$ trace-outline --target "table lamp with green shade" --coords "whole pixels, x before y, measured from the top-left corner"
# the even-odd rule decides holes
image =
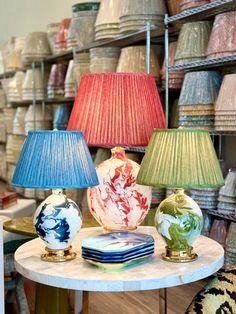
[[[166,242],[166,252],[162,254],[162,258],[169,261],[178,262],[183,262],[192,261],[197,258],[197,254],[193,252],[192,244],[196,238],[200,235],[203,223],[203,219],[201,211],[196,202],[184,193],[184,188],[200,188],[219,187],[224,185],[224,181],[216,154],[208,131],[203,130],[183,129],[155,129],[152,135],[137,178],[137,183],[157,187],[173,187],[173,194],[163,201],[162,201],[157,210],[155,218],[156,228]]]

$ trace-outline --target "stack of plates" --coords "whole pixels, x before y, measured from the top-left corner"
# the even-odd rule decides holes
[[[180,71],[175,71],[173,72],[169,71],[169,88],[172,89],[181,89],[183,83],[184,77],[184,72]],[[174,59],[176,50],[177,42],[171,42],[169,45],[169,50],[168,65],[169,67],[174,66]],[[164,61],[161,72],[162,87],[166,88],[165,87],[166,82],[165,75],[165,59]]]
[[[226,239],[225,254],[225,266],[226,270],[236,269],[236,224],[235,222],[231,222]]]
[[[22,88],[22,99],[25,100],[31,100],[35,99],[38,100],[42,100],[44,97],[44,87],[41,72],[42,71],[38,68],[37,67],[34,71],[34,72],[30,69],[27,70],[23,83]]]
[[[116,70],[120,54],[120,48],[116,47],[101,47],[97,48],[94,48],[90,49],[90,72],[93,73],[101,73],[112,72],[116,72]]]
[[[9,102],[20,101],[22,100],[22,88],[23,82],[25,78],[25,73],[18,70],[8,85],[8,93],[7,97]]]
[[[73,68],[74,61],[72,60],[70,60],[66,75],[65,80],[64,87],[65,93],[65,97],[67,98],[71,98],[75,97],[75,82]]]
[[[218,197],[219,189],[215,188],[205,188],[201,189],[199,188],[197,189],[189,189],[189,194],[195,201],[199,206],[199,207],[204,209],[215,210],[217,207],[217,201]]]
[[[67,41],[68,37],[68,31],[70,26],[71,20],[70,18],[66,18],[68,19],[63,19],[61,23],[57,34],[56,39],[55,45],[53,51],[56,53],[54,54],[59,54],[67,52],[69,49]]]
[[[216,71],[199,71],[197,72],[190,72],[185,75],[184,81],[179,100],[179,126],[202,129],[213,130],[214,128],[214,104],[218,94],[220,88],[221,82],[221,74]]]
[[[166,11],[165,4],[163,0],[135,0],[137,1],[129,0],[125,0],[122,6],[120,20],[120,33],[135,31],[145,26],[148,21],[152,26],[160,28],[164,31],[163,25],[164,17]]]
[[[236,92],[235,88],[236,80],[236,74],[229,74],[224,76],[223,82],[221,86],[220,90],[215,106],[215,129],[218,131],[235,131],[236,129]]]
[[[154,240],[152,236],[146,234],[127,232],[113,232],[111,233],[103,234],[85,239],[82,242],[82,257],[90,263],[102,268],[107,269],[114,270],[123,268],[133,264],[141,262],[154,253]]]
[[[98,12],[95,24],[95,39],[97,40],[115,38],[119,33],[119,22],[121,11],[121,10],[124,0],[101,0],[101,4]]]
[[[53,64],[51,68],[51,70],[48,82],[47,89],[48,98],[50,99],[55,98],[59,98],[64,96],[64,90],[65,78],[67,70],[67,65],[65,64]]]
[[[73,69],[74,73],[74,77],[76,81],[77,85],[79,85],[81,77],[83,74],[90,73],[90,54],[88,53],[79,53],[74,56],[74,64]]]
[[[225,180],[225,184],[221,189],[220,188],[218,201],[219,201],[217,208],[218,212],[220,212],[227,215],[233,215],[234,217],[236,210],[236,171],[231,169],[227,175]]]

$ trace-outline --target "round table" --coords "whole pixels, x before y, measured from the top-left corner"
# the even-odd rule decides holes
[[[81,240],[85,238],[103,233],[103,229],[99,227],[97,228],[87,228],[81,229],[73,242],[73,248],[78,254],[76,259],[69,262],[59,263],[53,263],[41,261],[40,256],[44,251],[44,243],[39,239],[35,239],[24,244],[16,251],[15,256],[16,268],[19,273],[28,278],[34,281],[51,286],[84,291],[122,292],[126,291],[149,290],[171,287],[185,284],[205,278],[213,274],[223,266],[224,258],[224,251],[221,245],[209,238],[201,236],[194,242],[194,250],[198,255],[197,261],[186,263],[174,263],[163,261],[160,256],[165,248],[165,243],[159,235],[154,227],[138,227],[137,232],[151,234],[155,240],[155,253],[146,263],[118,271],[106,271],[91,265],[81,257]]]

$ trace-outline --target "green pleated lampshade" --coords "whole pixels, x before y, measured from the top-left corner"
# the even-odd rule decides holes
[[[208,131],[201,130],[181,129],[155,129],[152,135],[137,178],[137,183],[139,184],[160,187],[189,188],[198,188],[219,187],[224,185],[224,181],[216,154]]]

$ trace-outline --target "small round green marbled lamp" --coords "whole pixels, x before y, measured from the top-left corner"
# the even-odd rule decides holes
[[[164,239],[167,245],[166,252],[162,254],[162,258],[169,261],[178,262],[186,262],[195,260],[198,256],[193,251],[192,245],[195,239],[200,235],[203,224],[203,219],[201,211],[197,203],[184,193],[184,188],[198,188],[219,187],[224,185],[224,181],[216,154],[208,131],[203,130],[183,129],[155,129],[148,146],[137,179],[137,184],[148,185],[155,187],[170,187],[174,188],[174,193],[162,202],[159,206],[156,213],[155,220],[157,229]]]

